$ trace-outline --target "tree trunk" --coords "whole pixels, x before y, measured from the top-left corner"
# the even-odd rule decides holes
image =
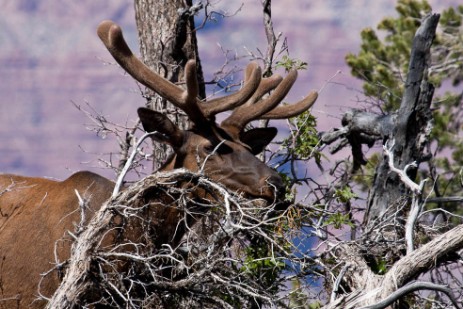
[[[365,260],[365,254],[383,258],[393,249],[386,246],[381,249],[378,240],[394,241],[403,238],[401,225],[391,220],[404,220],[409,203],[408,198],[413,194],[394,171],[393,173],[385,156],[377,168],[373,186],[370,191],[367,212],[365,216],[365,249],[358,243],[346,243],[338,248],[338,263],[342,263],[346,269],[343,279],[350,293],[333,300],[323,308],[329,309],[342,308],[356,308],[377,303],[386,298],[396,301],[404,295],[394,294],[414,279],[430,270],[443,260],[450,250],[458,250],[463,247],[462,228],[458,227],[438,237],[417,249],[409,251],[391,266],[384,275],[375,275]],[[426,79],[431,45],[433,41],[439,18],[438,14],[426,16],[414,38],[405,90],[400,108],[390,120],[394,122],[394,128],[387,137],[396,168],[403,170],[408,163],[423,161],[423,149],[430,133],[432,117],[430,106],[434,87]],[[416,166],[407,170],[409,178],[415,179],[417,171]],[[373,306],[367,308],[385,308],[387,306]],[[368,243],[373,243],[376,245],[368,247]]]
[[[195,59],[197,64],[197,72],[200,89],[199,96],[205,98],[204,80],[199,57],[194,22],[194,14],[201,7],[192,7],[192,0],[135,0],[135,15],[139,37],[140,50],[143,62],[153,70],[173,83],[182,83],[185,63],[191,59]],[[188,128],[190,124],[185,114],[166,101],[149,90],[146,90],[147,106],[155,110],[166,114],[182,129]],[[168,155],[166,145],[162,144],[154,144],[154,169],[158,168],[166,159]]]
[[[417,31],[413,42],[412,51],[403,98],[395,120],[395,128],[388,138],[389,144],[393,143],[392,152],[394,159],[394,166],[400,169],[413,162],[417,163],[417,167],[412,167],[407,170],[409,178],[415,180],[419,163],[425,160],[423,150],[427,142],[431,127],[432,113],[430,107],[433,95],[434,87],[427,82],[427,71],[431,45],[435,36],[435,31],[439,17],[425,19],[422,25]],[[408,201],[403,201],[404,197],[410,196],[410,192],[395,173],[391,173],[388,164],[388,160],[384,158],[377,168],[373,185],[370,191],[365,219],[367,230],[375,225],[375,221],[389,211],[401,213],[400,206]]]

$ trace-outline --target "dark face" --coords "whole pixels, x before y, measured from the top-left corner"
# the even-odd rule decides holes
[[[211,179],[220,183],[229,189],[244,194],[249,197],[256,197],[274,200],[283,190],[283,182],[278,173],[255,157],[256,154],[260,153],[276,134],[276,129],[272,128],[250,130],[243,134],[240,141],[234,141],[226,133],[212,124],[207,129],[184,131],[180,130],[165,115],[143,108],[138,110],[143,126],[147,132],[159,132],[153,138],[158,141],[170,144],[173,148],[176,154],[170,163],[165,166],[165,170],[182,167],[194,172],[201,171]]]
[[[247,145],[232,141],[223,139],[221,141],[216,137],[206,137],[190,132],[185,135],[187,140],[180,151],[181,153],[177,153],[177,159],[182,158],[182,162],[176,162],[177,166],[181,166],[195,172],[201,170],[211,179],[222,184],[229,189],[244,194],[249,197],[258,197],[272,200],[282,192],[283,188],[283,181],[277,172],[256,158]]]

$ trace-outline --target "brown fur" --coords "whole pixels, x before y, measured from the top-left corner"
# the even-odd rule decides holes
[[[45,276],[42,276],[55,266],[55,241],[58,260],[62,262],[69,257],[70,244],[72,239],[68,232],[74,232],[76,226],[80,221],[80,216],[76,189],[83,198],[88,200],[87,218],[91,218],[91,213],[98,209],[109,196],[114,185],[111,181],[90,172],[78,172],[62,182],[43,179],[9,175],[0,175],[0,227],[0,308],[42,308],[45,303],[36,299],[39,294],[38,284],[41,280],[40,290],[46,297],[50,297],[59,284],[59,274],[55,271]]]

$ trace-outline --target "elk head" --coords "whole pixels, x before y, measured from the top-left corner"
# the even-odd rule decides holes
[[[297,78],[297,73],[294,69],[284,78],[278,75],[274,75],[268,78],[261,78],[261,69],[256,63],[250,63],[246,68],[244,85],[241,90],[231,95],[214,99],[207,102],[198,99],[198,83],[196,75],[196,62],[192,59],[185,64],[185,90],[156,74],[135,57],[124,40],[121,28],[111,21],[103,21],[98,28],[98,35],[117,62],[137,81],[151,89],[187,114],[192,123],[191,130],[181,130],[163,114],[146,108],[138,108],[138,114],[146,132],[157,132],[152,136],[156,140],[171,145],[176,153],[163,169],[170,169],[183,167],[192,171],[202,171],[210,178],[221,183],[229,189],[239,191],[249,196],[272,199],[283,190],[283,182],[277,172],[259,160],[254,156],[263,150],[277,134],[277,128],[260,128],[245,130],[246,125],[257,119],[283,119],[295,116],[305,111],[312,106],[318,94],[314,91],[295,105],[277,106],[284,98]],[[232,114],[219,125],[215,121],[215,115],[228,110],[233,110]],[[272,90],[269,96],[262,98]]]

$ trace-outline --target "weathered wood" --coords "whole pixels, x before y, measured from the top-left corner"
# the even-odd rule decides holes
[[[106,285],[104,274],[101,268],[105,263],[97,258],[104,256],[104,252],[114,251],[116,247],[124,247],[124,243],[132,243],[135,249],[137,244],[132,238],[135,234],[139,234],[138,223],[128,222],[120,211],[126,206],[129,214],[131,209],[135,209],[135,213],[139,213],[146,207],[151,214],[147,215],[147,219],[154,218],[147,223],[154,232],[151,239],[156,239],[169,228],[163,222],[164,218],[156,218],[176,205],[171,205],[172,201],[171,194],[161,194],[162,189],[158,191],[159,188],[175,187],[178,182],[184,180],[191,181],[199,176],[181,169],[170,172],[153,174],[139,181],[121,193],[116,197],[107,201],[95,215],[73,244],[71,257],[65,275],[59,287],[46,307],[50,309],[59,308],[80,308],[96,302],[100,304],[105,303],[105,298],[112,298],[111,294],[101,288]],[[153,206],[148,206],[146,199],[149,192],[156,192],[157,202]],[[131,249],[125,249],[125,253],[130,254]],[[120,268],[121,275],[122,277],[124,269]],[[178,205],[179,209],[185,205]],[[173,229],[179,228],[176,224]],[[140,235],[135,237],[138,241]],[[113,267],[118,267],[116,262]],[[171,244],[173,248],[177,244]]]
[[[399,110],[387,117],[386,125],[381,123],[381,119],[359,113],[349,119],[349,124],[358,123],[357,129],[373,136],[375,125],[366,120],[378,121],[376,136],[393,141],[394,145],[391,150],[394,160],[394,166],[402,170],[406,165],[415,161],[419,164],[423,159],[424,155],[423,150],[427,142],[432,126],[431,102],[434,88],[427,80],[427,71],[431,45],[433,41],[439,18],[439,14],[432,14],[424,18],[414,38],[404,95]],[[458,250],[463,247],[463,226],[459,226],[438,237],[398,260],[385,275],[379,276],[373,274],[363,257],[364,253],[358,244],[340,246],[337,257],[349,267],[345,273],[343,280],[352,292],[341,296],[336,300],[326,305],[324,309],[347,308],[356,308],[374,304],[385,298],[417,277],[435,267],[437,261],[445,258],[448,252]],[[368,239],[376,237],[375,230],[378,226],[378,220],[388,211],[395,214],[395,218],[400,217],[407,210],[405,206],[411,194],[409,188],[404,185],[395,172],[391,173],[387,158],[383,158],[377,168],[373,185],[370,191],[367,212],[365,216],[366,231],[370,233],[364,236]],[[389,239],[397,239],[396,230],[386,231],[392,235],[385,235],[386,230],[380,230],[381,237]],[[409,168],[408,175],[411,179],[415,179],[417,168]]]
[[[438,13],[426,17],[417,31],[414,39],[404,93],[400,107],[397,113],[394,130],[388,139],[394,141],[392,152],[395,160],[393,165],[401,169],[406,165],[415,161],[419,164],[424,156],[423,149],[427,142],[431,127],[432,115],[430,107],[432,100],[434,87],[428,83],[426,75],[429,64],[430,49],[439,19]],[[373,186],[370,191],[365,218],[365,222],[367,227],[383,214],[400,199],[410,194],[409,190],[404,186],[395,174],[390,173],[387,161],[383,158],[376,170]],[[415,179],[417,167],[408,171],[411,179]]]
[[[342,120],[343,127],[340,129],[334,129],[328,132],[323,132],[320,137],[321,141],[326,144],[330,144],[339,139],[342,140],[331,151],[331,153],[336,153],[348,144],[351,146],[353,159],[353,172],[357,171],[361,166],[366,164],[366,160],[364,157],[362,150],[362,145],[365,144],[371,147],[378,140],[385,140],[392,134],[397,116],[395,113],[387,115],[381,115],[356,109],[352,109],[344,114]]]
[[[237,234],[241,226],[232,224],[243,211],[238,205],[246,205],[250,208],[248,215],[254,219],[259,217],[254,211],[259,207],[267,209],[259,215],[266,216],[276,205],[269,205],[261,199],[247,200],[229,191],[201,175],[178,169],[170,172],[153,174],[137,182],[114,198],[105,203],[73,244],[71,257],[62,283],[46,308],[88,308],[93,306],[105,308],[173,308],[172,304],[185,298],[190,307],[193,303],[205,308],[217,308],[221,297],[215,298],[213,291],[230,282],[217,282],[211,278],[210,272],[215,268],[223,268],[229,259],[220,261],[223,256],[223,251]],[[163,211],[167,212],[173,209],[181,212],[178,225],[172,227],[177,230],[187,230],[187,238],[161,244],[156,240],[164,234],[170,234],[169,227],[164,221]],[[195,226],[192,217],[209,219],[201,222],[201,233]],[[198,190],[209,193],[208,199],[198,199],[194,193]],[[184,184],[183,188],[178,187],[180,183]]]
[[[108,227],[110,222],[114,215],[107,209],[111,203],[107,202],[101,208],[82,234],[74,244],[72,251],[73,258],[70,263],[67,269],[66,274],[61,284],[47,305],[47,308],[79,308],[81,303],[82,295],[88,294],[92,287],[91,274],[91,262],[97,247]]]
[[[382,287],[380,299],[389,295],[399,287],[403,286],[412,279],[432,269],[450,254],[448,253],[460,251],[463,247],[463,225],[458,225],[458,226],[439,236],[414,251],[401,259],[393,265],[389,271],[385,275],[381,285]]]
[[[351,245],[345,245],[341,246],[342,254],[339,260],[349,265],[349,267],[344,280],[353,291],[347,295],[343,295],[331,303],[326,305],[323,309],[341,309],[358,308],[362,306],[371,305],[376,303],[386,298],[394,292],[404,286],[413,279],[437,266],[441,262],[446,259],[449,253],[458,251],[463,248],[463,225],[460,225],[437,237],[398,261],[385,275],[381,276],[373,274],[362,258],[358,247]]]

